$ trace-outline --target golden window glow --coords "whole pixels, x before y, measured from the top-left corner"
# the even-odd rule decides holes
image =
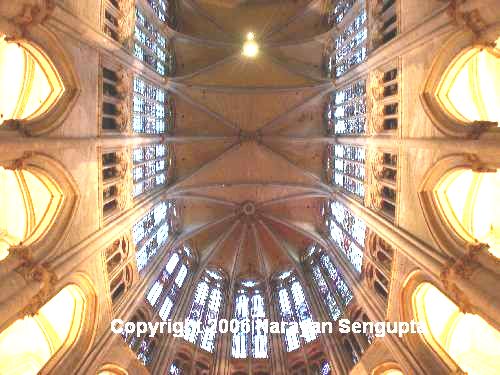
[[[400,370],[394,369],[391,369],[383,371],[380,375],[403,375],[403,374]]]
[[[461,56],[448,70],[441,83],[438,96],[447,111],[454,117],[463,122],[483,121],[487,121],[500,123],[500,59],[499,54],[496,54],[489,50],[475,48]],[[497,41],[497,46],[499,45],[500,37]]]
[[[8,255],[8,250],[11,246],[15,246],[28,239],[34,241],[45,233],[54,221],[62,203],[63,195],[59,187],[50,179],[41,175],[36,175],[26,170],[6,170],[0,166],[0,261]]]
[[[483,243],[487,243],[490,247],[489,251],[496,257],[500,257],[500,211],[491,207],[500,207],[500,169],[495,173],[482,173],[464,169],[459,169],[448,174],[439,184],[437,188],[437,194],[441,208],[449,224],[463,238],[471,242],[475,240]]]
[[[30,119],[38,116],[46,112],[57,102],[64,92],[64,87],[62,81],[55,68],[46,56],[34,46],[9,42],[0,36],[0,126],[8,120],[15,119]]]
[[[56,352],[64,346],[70,346],[76,338],[82,321],[85,307],[85,301],[79,288],[71,285],[64,288],[41,308],[35,316],[17,320],[3,331],[0,335],[0,374],[19,375],[26,375],[37,374]]]
[[[242,54],[247,57],[253,58],[256,57],[259,51],[259,47],[257,43],[254,41],[255,37],[254,33],[250,32],[249,32],[246,37],[247,40],[245,42],[243,46],[243,49]]]
[[[479,316],[472,314],[463,314],[455,304],[440,291],[430,283],[422,283],[415,291],[413,297],[413,308],[419,321],[425,325],[427,331],[425,337],[430,344],[438,347],[446,352],[461,369],[471,375],[487,375],[500,373],[500,333]]]

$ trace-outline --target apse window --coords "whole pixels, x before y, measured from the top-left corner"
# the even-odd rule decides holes
[[[500,55],[498,51],[500,44],[500,38],[498,38],[494,49],[486,49],[474,48],[458,57],[448,68],[439,86],[438,99],[447,112],[453,117],[468,125],[477,121],[499,123],[500,119],[500,77]]]
[[[0,126],[4,125],[9,120],[30,120],[48,112],[62,96],[64,92],[64,86],[61,78],[52,63],[44,53],[31,45],[24,43],[7,42],[4,37],[0,36]]]

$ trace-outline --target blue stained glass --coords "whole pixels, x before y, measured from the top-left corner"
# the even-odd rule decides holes
[[[218,319],[223,303],[222,285],[221,282],[223,277],[217,272],[205,270],[205,274],[198,283],[193,300],[190,311],[186,319],[186,323],[184,339],[197,345],[204,350],[212,353],[215,347],[216,334],[217,332],[212,325],[208,326],[211,321]],[[198,322],[201,323],[200,331],[197,330]]]
[[[178,366],[176,364],[172,364],[170,368],[169,373],[171,375],[182,375],[183,373],[182,369]]]
[[[334,43],[335,47],[334,59],[335,63],[335,75],[337,78],[345,74],[348,70],[364,61],[366,57],[366,43],[368,30],[366,26],[367,14],[366,10],[363,6],[353,21],[349,24],[344,26],[341,31],[335,39]],[[337,16],[341,21],[345,14],[342,9]],[[333,67],[329,66],[327,71],[331,74]]]
[[[136,247],[136,257],[138,270],[141,271],[156,254],[159,248],[161,248],[165,243],[169,235],[170,228],[168,223],[166,223],[167,219],[175,216],[170,208],[168,207],[166,202],[162,202],[158,204],[149,212],[138,221],[132,228],[132,237]]]
[[[364,185],[365,171],[365,152],[364,148],[341,144],[336,144],[333,149],[333,153],[329,153],[329,158],[328,165],[333,165],[333,183],[338,186],[362,199],[365,193]]]

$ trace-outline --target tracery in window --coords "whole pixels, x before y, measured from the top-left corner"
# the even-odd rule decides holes
[[[134,35],[134,40],[133,55],[164,77],[173,74],[174,64],[174,57],[169,41],[158,29],[153,22],[150,21],[140,9],[136,8],[136,21]]]
[[[7,120],[30,120],[46,113],[53,108],[63,95],[65,88],[61,78],[49,58],[40,50],[29,44],[6,41],[4,36],[0,35],[0,126],[5,125]]]
[[[362,268],[364,255],[363,256],[366,233],[366,225],[363,220],[352,214],[344,205],[337,201],[333,200],[324,205],[323,214],[325,220],[325,224],[329,231],[330,236],[338,248],[345,254],[355,270],[360,273]]]
[[[41,173],[22,169],[9,170],[0,166],[0,261],[7,257],[9,248],[18,245],[22,242],[25,245],[35,241],[47,232],[61,210],[61,206],[64,198],[63,192],[53,179]]]
[[[138,336],[134,333],[128,333],[124,330],[122,334],[121,334],[124,341],[136,355],[139,361],[146,366],[150,366],[151,365],[156,354],[156,350],[158,346],[158,340],[157,336],[153,337],[150,336],[149,333],[143,333]],[[143,322],[150,321],[144,315],[143,313],[139,311],[133,315],[130,321],[135,323],[139,322]]]
[[[158,134],[162,134],[172,129],[173,125],[173,109],[170,97],[165,89],[156,86],[147,82],[138,76],[135,76],[133,86],[133,113],[132,128],[135,133]]]
[[[133,197],[137,198],[161,186],[167,185],[167,179],[169,175],[169,168],[171,168],[172,159],[171,155],[172,151],[170,146],[163,144],[154,144],[135,148],[132,153],[133,169],[132,175],[134,184],[133,191]]]
[[[214,353],[217,331],[213,325],[208,323],[213,320],[218,320],[225,303],[225,297],[224,293],[225,279],[220,271],[216,270],[205,270],[196,287],[190,309],[186,319],[184,339],[196,345],[207,352]],[[197,329],[197,324],[201,324],[200,330]]]
[[[438,87],[437,96],[442,107],[452,117],[461,121],[463,125],[474,125],[474,121],[484,121],[500,123],[500,108],[498,104],[500,100],[500,58],[498,53],[494,53],[490,48],[474,48],[459,57],[449,66]],[[498,50],[500,43],[500,37],[496,43]]]
[[[328,145],[327,165],[326,168],[330,172],[332,180],[330,182],[347,192],[352,194],[359,199],[363,199],[365,192],[364,182],[365,176],[365,148],[342,144]]]
[[[328,361],[324,361],[321,366],[319,374],[322,375],[331,375],[331,370],[330,363]]]
[[[129,243],[128,236],[123,236],[123,237],[114,241],[105,251],[107,273],[110,281],[110,290],[111,300],[114,306],[120,301],[122,296],[128,291],[132,283],[133,275],[132,268],[129,262]]]
[[[146,0],[151,7],[158,18],[162,22],[167,22],[170,27],[174,27],[176,19],[175,16],[175,2],[172,0]]]
[[[457,169],[447,174],[437,185],[436,192],[441,211],[446,222],[452,227],[454,231],[467,241],[485,243],[489,245],[489,250],[496,258],[500,257],[500,212],[492,207],[500,207],[500,170],[488,172],[477,172],[470,169]]]
[[[283,338],[287,352],[291,352],[316,339],[317,335],[311,325],[309,324],[313,322],[309,305],[306,299],[303,288],[295,273],[288,271],[280,274],[275,278],[274,283],[275,297],[278,304],[281,320],[288,323],[285,327],[285,332]]]
[[[328,23],[331,27],[335,24],[340,24],[346,15],[353,6],[357,0],[331,0],[329,5],[330,7],[328,18]]]
[[[329,67],[331,76],[333,72],[335,72],[335,77],[339,78],[347,72],[348,70],[364,61],[366,59],[367,51],[366,45],[367,35],[367,15],[364,3],[359,9],[359,11],[353,21],[347,24],[341,21],[339,25],[340,31],[334,41],[335,50],[334,61]]]
[[[369,172],[365,178],[365,185],[366,187],[364,201],[365,206],[379,213],[383,216],[392,221],[396,219],[397,209],[397,194],[398,190],[397,186],[398,182],[397,176],[398,170],[398,154],[395,152],[384,152],[374,149],[369,149],[366,156],[366,161],[365,168]]]
[[[412,306],[417,319],[426,328],[424,336],[427,342],[441,353],[445,352],[465,373],[483,375],[500,373],[500,364],[498,360],[500,356],[500,333],[478,315],[462,313],[456,304],[454,303],[438,289],[430,283],[424,282],[417,287],[412,297]]]
[[[86,301],[82,291],[76,285],[68,285],[40,308],[35,315],[17,320],[0,333],[0,374],[18,375],[37,374],[59,350],[67,350],[75,341],[82,325],[85,311]]]
[[[361,134],[365,133],[366,115],[366,81],[362,79],[337,90],[331,95],[331,99],[327,107],[326,116],[326,122],[328,134],[342,135]]]
[[[233,317],[240,322],[240,331],[232,336],[232,358],[248,358],[250,357],[259,359],[268,358],[268,337],[266,332],[260,328],[256,321],[266,319],[266,310],[265,301],[262,289],[258,283],[252,280],[245,280],[240,282],[235,293],[234,312]],[[245,324],[250,328],[246,333]]]
[[[137,222],[132,228],[132,238],[136,247],[136,258],[138,271],[143,270],[157,254],[159,250],[163,247],[174,229],[174,224],[177,219],[177,209],[174,201],[164,201],[159,203]]]
[[[191,252],[186,244],[173,251],[170,256],[160,275],[150,288],[146,296],[147,301],[159,315],[163,321],[167,321],[172,315],[173,310],[180,297],[182,288],[192,271],[192,267],[193,261],[190,256]]]
[[[353,294],[351,290],[325,250],[316,244],[310,246],[306,255],[303,259],[304,268],[311,274],[314,286],[319,293],[323,301],[332,320],[337,321],[343,314],[345,310],[353,298]]]
[[[181,367],[174,363],[172,363],[171,367],[170,365],[169,374],[172,375],[182,375],[184,373]]]

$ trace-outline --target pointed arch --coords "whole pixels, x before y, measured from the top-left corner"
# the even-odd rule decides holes
[[[79,193],[76,184],[70,175],[60,163],[49,157],[38,153],[26,153],[22,158],[6,163],[0,163],[0,190],[2,198],[0,202],[2,208],[0,218],[0,260],[5,258],[9,253],[18,252],[23,252],[35,258],[48,257],[64,239],[67,233],[79,202]]]
[[[71,61],[59,42],[52,33],[42,26],[35,26],[26,32],[24,38],[13,41],[7,41],[0,33],[0,128],[18,129],[29,135],[39,135],[50,132],[60,126],[73,108],[80,91],[77,77],[73,69]]]
[[[473,247],[480,247],[489,248],[489,252],[497,258],[500,254],[500,217],[497,211],[488,208],[500,205],[500,166],[495,155],[485,156],[481,160],[474,155],[454,155],[440,160],[427,174],[419,190],[419,198],[428,227],[435,240],[444,252],[451,256],[460,256]]]
[[[420,96],[424,109],[438,130],[446,135],[458,137],[472,137],[477,138],[481,132],[498,127],[500,118],[497,104],[500,97],[500,73],[500,51],[499,46],[500,38],[496,40],[496,46],[477,43],[475,34],[463,31],[453,36],[443,47],[434,60]],[[497,29],[497,38],[500,33]]]
[[[0,373],[17,374],[26,374],[48,373],[52,371],[59,373],[71,373],[82,359],[91,346],[95,336],[95,331],[97,300],[95,290],[87,276],[82,274],[75,274],[69,278],[59,291],[40,308],[35,315],[16,320],[0,333]]]
[[[457,370],[457,367],[468,373],[480,375],[485,375],[500,372],[500,365],[497,359],[500,354],[500,333],[479,316],[474,314],[462,313],[457,305],[438,288],[430,282],[425,281],[414,284],[411,294],[411,314],[424,328],[423,340],[446,364],[452,370]]]

